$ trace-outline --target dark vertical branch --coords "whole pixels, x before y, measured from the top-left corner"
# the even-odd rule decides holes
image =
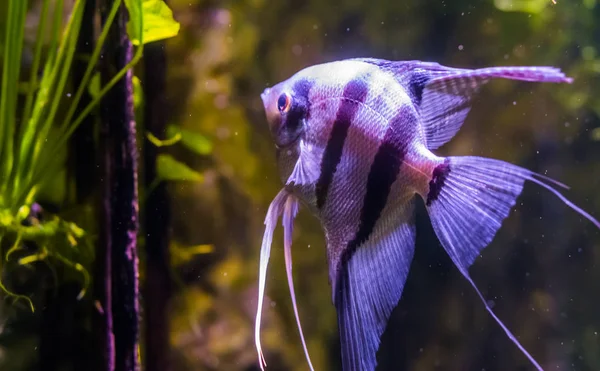
[[[113,95],[109,94],[104,99],[101,106],[102,120],[99,130],[99,149],[100,157],[99,180],[101,186],[99,208],[99,236],[96,250],[93,287],[96,309],[93,314],[92,318],[94,337],[93,352],[91,364],[93,371],[114,371],[115,365],[115,348],[113,328],[112,297],[112,252],[113,248],[112,237],[112,198],[114,179],[112,158],[114,158],[112,147],[110,121],[107,117],[107,110],[106,106],[114,100]],[[114,68],[110,64],[112,59],[102,58],[100,67],[103,83],[107,80],[109,75],[114,72]],[[109,1],[99,0],[99,7],[101,11],[102,27],[104,27],[109,6]],[[104,47],[104,56],[109,57],[115,51],[109,50],[112,45],[108,41]],[[110,36],[114,39],[113,31]]]
[[[146,242],[147,271],[144,290],[145,312],[145,337],[146,341],[145,358],[145,371],[169,371],[169,331],[167,317],[168,302],[171,292],[168,249],[169,243],[170,207],[166,185],[163,181],[147,196],[144,215]],[[158,42],[147,45],[144,54],[145,76],[144,80],[145,104],[144,120],[146,129],[158,138],[164,137],[167,121],[166,92],[166,57],[164,49],[164,42]],[[156,159],[158,151],[156,146],[146,139],[144,145],[144,160],[145,185],[148,190],[156,177]]]
[[[96,307],[92,317],[92,322],[94,337],[93,352],[90,363],[93,371],[115,371],[115,346],[113,330],[112,295],[112,252],[113,248],[111,227],[112,223],[112,186],[114,182],[111,160],[112,156],[109,125],[103,120],[100,130],[100,139],[99,148],[102,152],[100,160],[100,175],[101,193],[99,207],[99,236],[96,251],[94,271],[93,289]]]
[[[104,315],[100,323],[104,334],[100,335],[102,370],[115,371],[135,371],[139,369],[138,357],[139,309],[137,254],[138,208],[137,185],[137,149],[135,135],[135,123],[133,99],[132,69],[107,94],[101,103],[101,127],[102,179],[103,185],[102,200],[101,239],[98,258],[99,263],[97,280],[102,281],[98,283],[99,299]],[[131,60],[133,48],[126,34],[127,12],[125,6],[121,2],[121,9],[109,34],[103,56],[103,64],[101,68],[102,80],[104,85]],[[104,22],[113,0],[101,0],[101,15]]]

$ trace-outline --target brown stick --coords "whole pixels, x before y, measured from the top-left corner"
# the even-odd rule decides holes
[[[103,352],[99,369],[109,371],[139,371],[138,353],[139,323],[139,310],[137,240],[138,223],[137,166],[137,152],[132,79],[133,73],[131,69],[110,91],[103,100],[101,106],[102,123],[101,128],[102,178],[101,236],[97,260],[101,266],[97,271],[96,281],[100,281],[97,285],[100,293],[98,297],[103,313],[101,322],[103,326],[100,336],[101,348]],[[118,16],[109,33],[103,57],[103,62],[101,70],[104,85],[131,60],[133,49],[126,32],[127,12],[122,2]],[[104,21],[113,0],[101,0],[101,14]]]

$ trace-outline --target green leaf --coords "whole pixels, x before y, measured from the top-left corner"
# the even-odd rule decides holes
[[[180,24],[174,20],[172,11],[163,0],[144,0],[142,8],[143,16],[143,42],[146,43],[165,39],[173,37],[177,35],[180,28]]]
[[[170,258],[170,263],[173,267],[177,267],[186,264],[190,263],[193,259],[200,255],[203,255],[213,253],[215,249],[214,245],[208,244],[204,244],[192,246],[186,246],[179,243],[175,241],[172,241],[169,246]]]
[[[181,138],[181,143],[194,152],[201,155],[206,155],[211,153],[213,148],[212,142],[204,136],[198,133],[180,128],[174,125],[169,125],[167,129],[167,137],[174,137],[180,134]]]
[[[203,176],[189,167],[185,164],[178,161],[168,154],[162,154],[157,157],[157,174],[160,179],[172,181],[189,181],[200,182],[203,180]]]
[[[179,32],[180,24],[174,20],[172,11],[163,0],[124,0],[129,11],[130,21],[127,26],[128,33],[133,45],[138,45],[169,38],[176,36]],[[143,23],[142,34],[139,34],[140,27],[140,23]]]
[[[100,90],[101,86],[101,82],[100,73],[95,73],[90,82],[88,87],[88,91],[91,97],[94,98],[98,97]]]
[[[129,14],[129,20],[126,27],[128,35],[133,45],[140,45],[140,39],[141,41],[143,36],[141,32],[142,28],[141,26],[143,20],[142,5],[141,7],[142,0],[123,0],[126,6]]]
[[[494,4],[496,8],[502,11],[509,12],[523,12],[527,13],[536,14],[542,12],[551,2],[551,0],[494,0]]]
[[[143,101],[143,90],[142,88],[140,79],[136,76],[134,75],[132,79],[133,87],[133,94],[134,108],[136,108],[140,107],[140,106]]]
[[[27,1],[12,0],[8,2],[7,17],[8,15],[4,46],[4,56],[0,89],[0,156],[2,160],[0,163],[0,186],[5,191],[10,178],[14,161],[13,143],[16,126],[16,113],[18,97],[18,86],[24,35],[24,28],[27,10]]]
[[[171,138],[163,140],[160,139],[155,136],[150,132],[147,132],[147,137],[150,142],[157,147],[160,147],[171,146],[175,144],[181,140],[181,135],[178,133],[174,136]]]

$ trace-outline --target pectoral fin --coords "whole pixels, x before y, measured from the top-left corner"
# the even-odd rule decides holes
[[[316,149],[306,144],[304,140],[301,140],[299,146],[300,154],[292,172],[286,183],[287,186],[292,183],[298,185],[306,185],[316,183],[319,176],[320,162],[316,152]]]

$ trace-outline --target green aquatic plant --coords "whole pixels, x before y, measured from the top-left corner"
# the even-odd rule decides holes
[[[129,14],[128,34],[137,49],[131,61],[103,86],[95,81],[97,89],[88,106],[80,107],[81,96],[90,85],[110,28],[123,2],[118,0],[113,3],[90,56],[76,56],[76,47],[83,16],[85,0],[75,0],[64,28],[63,19],[64,0],[42,0],[30,74],[26,82],[20,81],[25,24],[29,2],[22,0],[8,0],[5,35],[2,50],[2,83],[0,93],[0,200],[0,241],[11,247],[0,255],[0,261],[9,260],[14,252],[20,250],[28,243],[34,243],[35,251],[18,259],[17,264],[23,266],[39,261],[50,263],[51,259],[66,265],[81,274],[83,288],[79,297],[84,295],[89,282],[89,275],[83,265],[76,261],[78,247],[90,243],[89,236],[79,227],[56,216],[40,219],[31,211],[41,193],[65,166],[61,152],[74,132],[99,103],[103,96],[141,59],[144,43],[173,36],[179,32],[179,24],[173,20],[171,11],[162,0],[123,0]],[[87,65],[85,72],[74,93],[66,93],[74,58],[85,58]],[[8,297],[27,301],[33,311],[33,304],[28,297],[14,293],[0,281],[0,288]],[[70,254],[65,254],[65,245],[70,249]],[[0,264],[0,274],[4,267]],[[24,103],[19,105],[21,97]]]
[[[164,140],[157,139],[152,133],[147,133],[147,137],[150,142],[157,147],[167,147],[180,143],[189,150],[199,155],[209,155],[212,151],[212,143],[209,139],[198,133],[180,128],[173,125],[169,125],[166,131],[169,138]],[[157,158],[157,177],[145,192],[150,193],[161,181],[182,181],[201,182],[205,179],[202,174],[194,170],[184,163],[179,161],[169,154],[159,154]]]

